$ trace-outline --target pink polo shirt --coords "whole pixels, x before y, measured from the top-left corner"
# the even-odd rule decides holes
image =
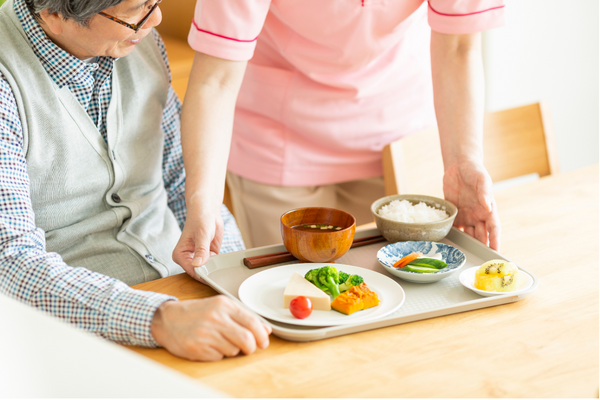
[[[237,102],[231,150],[228,169],[238,175],[262,183],[287,186],[313,186],[366,178],[382,175],[381,150],[385,145],[403,136],[436,125],[433,109],[429,48],[430,29],[443,33],[458,34],[472,33],[500,26],[504,23],[504,0],[431,0],[426,4],[421,0],[197,0],[194,20],[189,36],[189,44],[197,51],[228,60],[250,60]]]

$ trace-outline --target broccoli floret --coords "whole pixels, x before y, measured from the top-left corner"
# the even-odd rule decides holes
[[[318,280],[320,284],[326,287],[329,291],[334,300],[340,294],[338,284],[339,278],[339,274],[338,270],[334,267],[330,266],[325,266],[320,269],[318,273]]]
[[[364,280],[361,276],[355,275],[349,275],[348,279],[344,282],[339,285],[339,289],[341,293],[342,292],[349,290],[351,287],[359,285],[364,282]]]
[[[338,284],[342,284],[343,283],[349,278],[350,274],[346,273],[342,271],[338,271],[339,273],[339,277]]]
[[[321,268],[315,268],[317,269],[312,269],[308,271],[305,275],[305,279],[312,283],[321,290],[326,291],[328,291],[328,288],[320,283],[319,280],[318,276],[320,269]]]

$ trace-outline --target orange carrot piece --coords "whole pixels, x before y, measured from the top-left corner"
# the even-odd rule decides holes
[[[423,254],[419,252],[414,252],[405,256],[399,260],[395,263],[394,262],[394,267],[398,268],[402,268],[410,262],[418,258],[423,256]]]

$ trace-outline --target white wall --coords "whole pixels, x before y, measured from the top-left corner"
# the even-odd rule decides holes
[[[599,0],[506,0],[507,23],[504,27],[484,32],[484,63],[486,71],[486,109],[490,111],[514,107],[543,100],[548,101],[559,154],[561,171],[565,172],[599,162]]]

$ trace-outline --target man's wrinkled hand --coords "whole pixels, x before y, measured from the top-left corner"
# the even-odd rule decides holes
[[[180,357],[195,361],[217,361],[227,357],[233,357],[241,353],[248,355],[254,353],[258,348],[263,349],[268,348],[271,330],[270,326],[264,324],[253,314],[224,296],[220,295],[204,299],[181,301],[167,301],[158,308],[154,316],[151,327],[151,332],[156,341],[171,353]]]
[[[462,162],[446,169],[443,182],[445,198],[457,206],[458,212],[454,225],[483,243],[498,251],[500,247],[500,239],[501,229],[495,201],[492,191],[492,180],[482,164],[474,162]]]

